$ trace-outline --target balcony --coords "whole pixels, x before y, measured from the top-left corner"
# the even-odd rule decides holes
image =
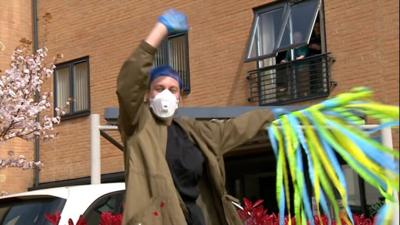
[[[299,60],[269,66],[254,70],[248,72],[247,78],[249,82],[249,96],[248,100],[251,102],[257,102],[260,106],[273,105],[281,105],[313,99],[325,97],[329,95],[330,91],[330,73],[329,68],[333,61],[329,54],[319,54]]]

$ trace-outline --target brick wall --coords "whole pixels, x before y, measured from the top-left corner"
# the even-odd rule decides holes
[[[33,170],[31,169],[24,170],[20,168],[11,167],[7,168],[0,169],[0,192],[5,192],[9,194],[14,193],[22,192],[27,190],[27,188],[33,186]],[[24,155],[27,160],[32,161],[33,159],[33,153],[34,151],[33,144],[22,140],[15,139],[11,139],[5,143],[0,143],[0,158],[4,159],[8,158],[8,152],[13,151],[16,156]]]
[[[325,1],[326,31],[328,50],[332,53],[336,60],[332,68],[332,78],[339,83],[333,93],[336,94],[350,89],[355,86],[365,86],[370,88],[375,91],[375,99],[381,102],[388,104],[399,105],[399,1],[393,0],[388,1],[363,1],[362,3],[358,1]],[[398,129],[393,129],[394,144],[395,148],[399,148]]]
[[[333,79],[340,82],[334,93],[342,92],[349,89],[354,86],[364,85],[376,90],[376,99],[385,103],[394,104],[398,104],[399,100],[399,22],[398,18],[399,14],[399,1],[367,1],[362,3],[355,1],[325,1],[326,29],[328,45],[328,50],[333,53],[336,60],[332,73]]]
[[[183,100],[183,106],[217,106],[250,105],[247,101],[247,82],[245,78],[246,72],[253,65],[243,63],[244,55],[253,17],[252,8],[268,3],[260,0],[242,1],[225,1],[221,2],[208,0],[200,1],[139,1],[53,0],[40,2],[39,17],[49,13],[52,17],[46,28],[46,43],[51,55],[62,53],[66,61],[86,56],[90,56],[91,112],[103,115],[104,107],[117,106],[115,91],[116,77],[123,61],[145,36],[155,22],[156,17],[166,8],[174,7],[187,13],[191,27],[189,38],[190,67],[192,93]],[[343,1],[325,0],[326,33],[328,50],[336,60],[332,68],[332,77],[338,84],[332,94],[349,90],[353,86],[367,86],[376,90],[377,99],[386,103],[398,104],[399,79],[398,26],[398,1]],[[65,121],[58,127],[59,137],[55,140],[41,145],[41,159],[46,165],[41,174],[41,182],[46,182],[87,176],[90,172],[89,131],[89,116]],[[122,153],[102,139],[102,173],[109,173],[123,170]],[[42,42],[45,36],[42,19],[40,29],[40,37]],[[398,147],[398,138],[395,142]],[[51,88],[52,82],[47,86]]]
[[[11,1],[0,1],[0,40],[5,46],[4,51],[0,51],[0,70],[3,71],[7,69],[9,65],[12,52],[19,44],[19,39],[26,38],[32,40],[32,30],[31,5],[26,3],[31,1],[21,0],[15,0]],[[33,176],[32,170],[26,170],[22,171],[21,169],[13,168],[6,168],[4,169],[0,169],[0,192],[4,191],[8,193],[13,193],[25,191],[27,187],[32,186]],[[7,158],[8,151],[14,151],[16,155],[24,155],[27,160],[33,160],[33,144],[22,140],[14,139],[5,143],[0,143],[0,158],[3,159]]]

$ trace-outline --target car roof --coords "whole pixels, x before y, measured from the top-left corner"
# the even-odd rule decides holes
[[[20,198],[24,198],[44,196],[52,196],[66,199],[69,195],[73,195],[78,194],[84,196],[87,194],[92,195],[100,196],[110,192],[116,191],[125,190],[125,184],[121,182],[122,183],[116,183],[94,184],[86,185],[70,186],[54,188],[43,189],[37,190],[18,193],[4,196],[0,197],[0,199],[14,198],[15,197]]]

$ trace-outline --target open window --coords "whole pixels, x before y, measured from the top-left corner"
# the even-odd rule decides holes
[[[249,41],[248,50],[246,60],[249,61],[264,59],[272,56],[276,56],[279,51],[286,50],[299,46],[303,46],[309,43],[314,25],[317,18],[320,7],[320,0],[307,0],[292,2],[290,1],[255,10],[255,16],[252,28],[251,37]]]
[[[311,98],[324,97],[329,96],[328,56],[325,45],[323,28],[323,13],[322,0],[307,0],[293,1],[290,0],[286,1],[281,1],[270,4],[254,9],[254,18],[246,52],[245,62],[254,64],[254,69],[248,72],[248,76],[250,91],[249,101],[257,102],[261,105],[271,105],[288,104],[294,102],[307,100]]]

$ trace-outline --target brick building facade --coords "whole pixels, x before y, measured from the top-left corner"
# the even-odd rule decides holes
[[[39,30],[39,43],[48,47],[50,57],[60,53],[64,54],[63,63],[86,57],[89,67],[90,103],[88,112],[103,115],[105,107],[118,107],[115,91],[118,72],[124,60],[146,35],[152,27],[158,15],[165,9],[173,7],[186,13],[191,27],[188,36],[188,45],[191,93],[183,98],[183,106],[235,106],[258,105],[248,101],[249,84],[246,78],[248,71],[255,68],[255,62],[244,62],[250,37],[254,15],[253,9],[262,6],[268,6],[272,1],[253,0],[249,1],[125,1],[121,0],[103,1],[88,0],[84,1],[72,0],[67,1],[59,0],[38,0]],[[348,90],[355,86],[367,86],[375,91],[375,98],[381,102],[398,105],[399,101],[399,1],[342,1],[324,0],[319,17],[324,38],[325,49],[335,61],[330,68],[330,79],[336,83],[335,87],[330,89],[329,96]],[[90,121],[87,113],[79,117],[65,119],[58,128],[59,136],[53,141],[40,144],[40,159],[46,165],[40,173],[40,182],[44,183],[85,177],[90,175]],[[1,11],[6,10],[9,14],[0,13],[2,27],[0,31],[0,39],[7,47],[6,51],[1,52],[0,65],[4,68],[12,49],[21,37],[32,37],[31,6],[23,0],[16,0],[2,4]],[[122,153],[102,138],[102,173],[106,174],[123,171]],[[32,186],[32,174],[27,174],[17,182],[12,181],[14,170],[0,170],[0,189],[12,193],[22,191]],[[30,143],[20,151],[30,158]],[[293,104],[308,104],[325,98],[297,102]],[[50,13],[51,17],[48,23],[44,23],[43,16]],[[8,145],[2,144],[0,156],[4,155]],[[48,88],[54,88],[55,83],[49,81]],[[398,138],[394,142],[398,148]],[[18,153],[19,147],[14,147]],[[397,131],[393,131],[396,138]]]
[[[0,1],[0,46],[0,59],[0,71],[5,71],[8,67],[11,55],[15,47],[19,45],[19,41],[23,38],[31,39],[32,35],[32,17],[31,15],[32,9],[30,4],[25,4],[24,1]],[[31,186],[33,181],[33,175],[32,170],[22,170],[18,168],[8,168],[4,169],[0,169],[0,192],[3,191],[9,193],[19,192],[27,189],[27,187]],[[6,143],[0,143],[0,159],[8,158],[8,152],[12,151],[18,155],[23,155],[28,159],[33,159],[33,144],[20,140],[15,139]]]

